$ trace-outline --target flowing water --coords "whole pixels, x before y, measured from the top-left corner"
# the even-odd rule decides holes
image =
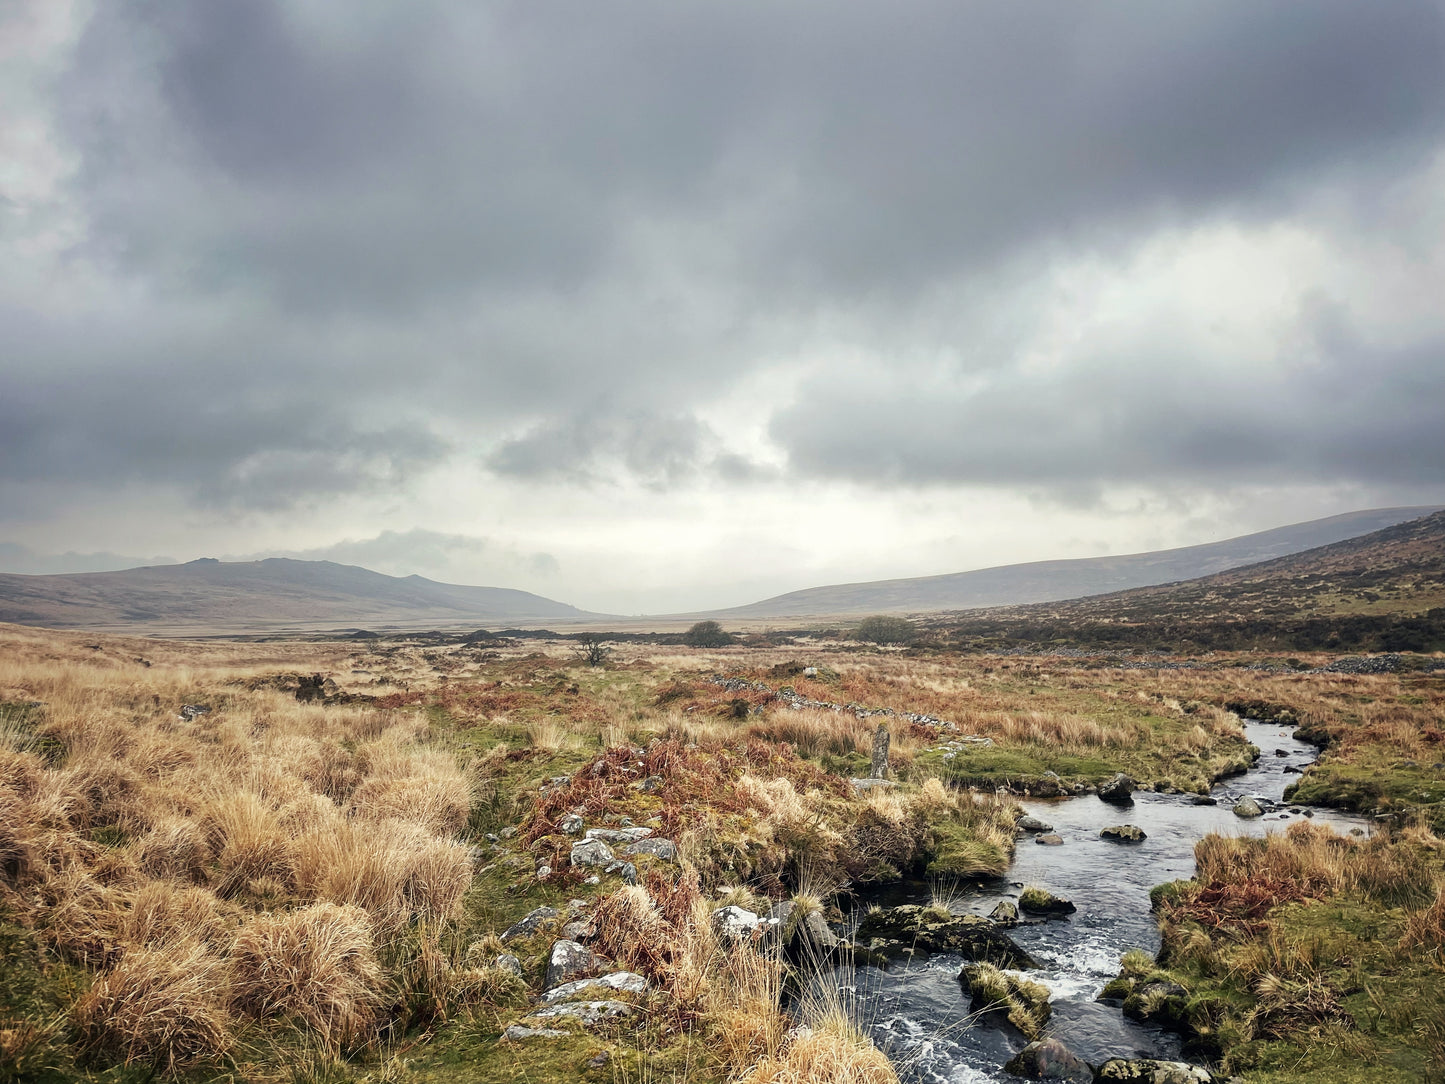
[[[1018,926],[1011,936],[1044,967],[1026,975],[1050,988],[1054,1013],[1046,1031],[1094,1064],[1113,1056],[1177,1057],[1178,1038],[1124,1018],[1119,1009],[1094,1001],[1104,984],[1118,972],[1120,955],[1132,947],[1157,952],[1159,940],[1148,897],[1151,886],[1194,875],[1193,845],[1207,833],[1260,835],[1283,829],[1303,815],[1281,809],[1251,820],[1235,816],[1231,806],[1245,795],[1278,802],[1296,770],[1315,759],[1316,750],[1276,725],[1245,721],[1246,735],[1263,752],[1253,769],[1214,787],[1217,806],[1192,805],[1190,796],[1136,792],[1132,806],[1113,806],[1092,795],[1054,801],[1024,801],[1027,812],[1051,825],[1064,840],[1063,846],[1037,845],[1031,836],[1020,837],[1014,862],[1005,878],[958,890],[950,906],[955,913],[988,914],[1000,900],[1015,899],[1023,885],[1037,885],[1074,901],[1079,911],[1067,919]],[[1017,1081],[1000,1067],[1027,1041],[1005,1025],[967,1023],[968,1001],[956,977],[964,961],[955,955],[936,955],[920,963],[897,963],[887,971],[860,967],[846,992],[875,1041],[893,1059],[905,1081],[929,1084]],[[862,897],[861,906],[930,902],[929,885],[904,885]],[[1122,844],[1099,839],[1100,828],[1127,823],[1142,827],[1148,838],[1140,844]],[[1315,809],[1314,819],[1343,831],[1368,830],[1366,819]]]

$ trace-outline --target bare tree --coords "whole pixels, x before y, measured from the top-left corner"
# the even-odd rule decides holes
[[[573,653],[587,665],[592,667],[604,666],[608,656],[613,650],[604,637],[598,634],[582,634],[576,637],[577,643]]]

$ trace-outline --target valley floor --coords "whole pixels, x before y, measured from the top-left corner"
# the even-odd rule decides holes
[[[1258,845],[1212,837],[1199,845],[1200,877],[1158,894],[1166,947],[1159,960],[1127,960],[1117,995],[1184,1032],[1199,1056],[1251,1080],[1286,1080],[1299,1064],[1319,1080],[1437,1080],[1445,1070],[1445,898],[1439,830],[1445,829],[1445,675],[1434,671],[1310,672],[1319,659],[984,656],[808,641],[710,651],[621,643],[591,667],[565,642],[183,643],[0,627],[0,1080],[139,1082],[156,1074],[253,1081],[797,1081],[891,1081],[895,1073],[835,998],[792,998],[815,955],[870,960],[868,945],[835,944],[838,893],[906,878],[952,881],[1003,874],[1013,853],[1018,797],[1085,792],[1125,772],[1144,788],[1201,793],[1254,758],[1237,723],[1242,713],[1297,727],[1326,751],[1300,779],[1293,799],[1373,814],[1381,829],[1366,842],[1303,829]],[[889,733],[893,786],[861,786],[880,725]],[[752,917],[734,930],[717,913],[730,905]],[[566,988],[567,980],[601,976],[607,984]]]

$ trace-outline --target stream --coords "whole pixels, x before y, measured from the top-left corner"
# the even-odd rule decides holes
[[[1160,941],[1147,894],[1153,885],[1194,875],[1193,845],[1208,832],[1256,836],[1281,831],[1304,815],[1280,809],[1253,820],[1235,816],[1233,802],[1247,796],[1279,802],[1296,771],[1314,760],[1318,751],[1277,725],[1245,720],[1246,737],[1262,751],[1254,767],[1213,787],[1218,806],[1193,805],[1190,796],[1135,792],[1133,806],[1113,806],[1091,795],[1059,800],[1021,802],[1028,813],[1054,826],[1063,846],[1037,845],[1031,835],[1020,836],[1014,861],[1004,878],[958,888],[949,904],[952,912],[987,915],[1000,900],[1015,900],[1024,885],[1037,885],[1073,901],[1079,910],[1067,919],[1024,924],[1009,932],[1044,968],[1026,975],[1050,988],[1053,1014],[1046,1032],[1095,1065],[1113,1056],[1177,1058],[1180,1044],[1177,1036],[1126,1019],[1118,1009],[1093,1000],[1118,971],[1120,955],[1134,947],[1155,954]],[[968,1000],[956,978],[964,960],[941,953],[922,962],[896,963],[889,970],[861,967],[842,992],[859,1020],[909,1084],[966,1084],[1019,1080],[1000,1068],[1027,1041],[1006,1026],[967,1023]],[[860,896],[858,915],[871,904],[929,903],[930,886],[914,883]],[[1341,831],[1369,830],[1367,818],[1312,808],[1313,819]],[[1143,843],[1123,844],[1099,839],[1100,828],[1126,823],[1140,826],[1148,836]]]

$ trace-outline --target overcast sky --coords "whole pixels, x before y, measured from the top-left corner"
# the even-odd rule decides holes
[[[1445,501],[1445,3],[1403,0],[1027,2],[466,2],[327,0],[0,0],[0,569],[71,570],[166,557],[300,555],[461,582],[520,587],[588,608],[634,613],[733,605],[802,586],[1203,542],[1356,508]]]

